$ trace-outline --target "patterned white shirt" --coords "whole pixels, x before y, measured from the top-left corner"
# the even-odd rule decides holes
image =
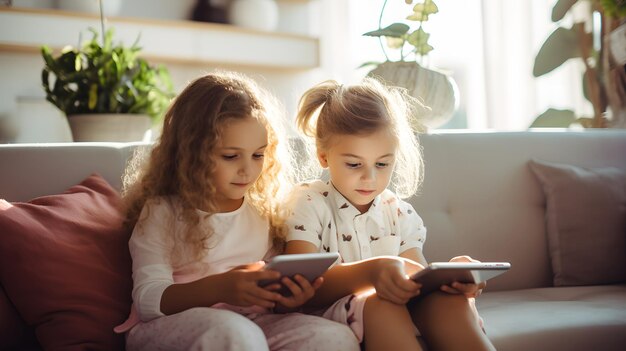
[[[377,256],[386,255],[396,256],[412,248],[422,249],[426,236],[426,229],[421,218],[410,204],[400,199],[391,191],[387,189],[375,198],[369,210],[362,214],[330,183],[317,180],[310,183],[304,183],[295,188],[287,204],[290,214],[287,220],[288,232],[286,241],[299,240],[310,242],[318,247],[319,252],[339,252],[342,262],[352,262]]]

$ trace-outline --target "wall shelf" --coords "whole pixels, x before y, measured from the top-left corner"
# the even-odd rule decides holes
[[[313,69],[319,66],[319,40],[314,37],[289,33],[258,31],[229,25],[197,22],[117,17],[109,17],[106,24],[115,29],[114,41],[130,45],[140,36],[139,44],[142,48],[142,55],[152,61],[191,64],[211,64],[240,65],[249,67],[272,68],[295,70]],[[9,52],[39,52],[41,45],[48,45],[56,51],[68,45],[77,46],[81,32],[84,40],[90,38],[89,27],[100,31],[99,17],[93,15],[50,9],[38,9],[7,7],[0,7],[0,51]]]

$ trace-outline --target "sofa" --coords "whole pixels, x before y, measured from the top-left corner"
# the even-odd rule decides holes
[[[626,130],[602,130],[598,131],[527,131],[523,132],[437,133],[420,135],[425,161],[424,182],[419,193],[409,199],[429,229],[424,251],[427,261],[446,261],[453,256],[466,254],[483,261],[509,261],[513,268],[490,281],[476,303],[485,323],[485,331],[498,350],[623,350],[626,346]],[[0,144],[0,197],[6,200],[0,211],[0,349],[121,349],[124,341],[110,330],[123,320],[130,307],[129,257],[125,245],[130,233],[120,226],[121,218],[111,210],[118,203],[122,172],[134,149],[147,145],[139,143],[63,143],[59,144]],[[105,226],[80,223],[98,220],[106,215]],[[87,255],[63,262],[79,251]],[[85,332],[62,333],[66,329],[80,330],[85,325]],[[86,286],[74,286],[78,279]],[[93,315],[108,312],[106,318]],[[52,296],[54,301],[42,302]]]

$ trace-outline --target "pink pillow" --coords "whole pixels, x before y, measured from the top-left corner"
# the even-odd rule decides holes
[[[72,187],[62,194],[40,197],[26,203],[11,203],[0,199],[0,281],[7,295],[28,325],[35,328],[36,335],[42,347],[47,350],[87,349],[92,350],[124,350],[124,336],[113,333],[113,327],[124,321],[130,311],[132,282],[131,261],[127,244],[131,233],[122,226],[123,215],[119,210],[121,200],[119,194],[100,176],[92,175],[78,185]]]
[[[16,350],[24,348],[28,337],[32,334],[31,332],[25,323],[21,318],[12,303],[8,298],[2,287],[0,285],[0,350]]]
[[[619,283],[626,282],[626,170],[611,167],[603,168],[583,168],[569,165],[531,160],[529,166],[541,184],[546,200],[546,229],[553,274],[554,286],[589,285]]]

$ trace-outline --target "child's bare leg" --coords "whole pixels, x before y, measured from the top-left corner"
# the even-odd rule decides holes
[[[411,306],[411,314],[416,325],[421,334],[425,339],[430,348],[437,351],[446,350],[496,350],[483,332],[477,321],[476,315],[465,296],[436,292],[425,297]]]
[[[422,350],[416,337],[415,332],[407,306],[395,304],[386,300],[380,299],[375,293],[367,298],[364,308],[364,341],[366,350]]]

